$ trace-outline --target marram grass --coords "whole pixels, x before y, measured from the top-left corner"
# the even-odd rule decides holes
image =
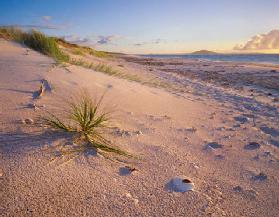
[[[36,30],[32,30],[27,32],[25,32],[20,29],[12,27],[0,27],[0,38],[3,38],[7,40],[13,40],[19,43],[21,43],[28,47],[41,53],[49,56],[53,58],[58,62],[68,62],[69,60],[69,56],[63,53],[61,49],[59,47],[56,41],[56,37],[50,37]]]
[[[95,149],[98,153],[102,154],[107,153],[114,153],[119,155],[128,156],[132,156],[124,151],[112,145],[110,141],[103,137],[103,131],[109,127],[108,125],[110,120],[110,113],[100,111],[100,105],[102,101],[103,97],[96,103],[87,95],[83,94],[79,99],[78,102],[74,101],[69,103],[69,108],[64,112],[68,115],[63,119],[58,116],[48,112],[48,115],[42,118],[43,123],[48,127],[54,130],[62,131],[73,134],[75,138],[75,142],[79,142],[84,149],[91,148]]]

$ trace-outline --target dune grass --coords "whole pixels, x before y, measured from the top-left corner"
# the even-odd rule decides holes
[[[111,56],[112,55],[107,52],[102,51],[98,51],[90,47],[82,46],[72,43],[68,42],[61,38],[56,38],[57,43],[67,49],[72,53],[76,55],[80,55],[89,54],[89,55],[101,58],[106,58]]]
[[[51,113],[42,118],[43,123],[48,127],[54,130],[58,130],[73,134],[75,138],[75,142],[81,143],[81,149],[77,150],[85,150],[88,148],[93,148],[97,152],[101,154],[108,153],[113,153],[124,156],[132,156],[124,151],[112,145],[111,142],[103,137],[103,131],[109,127],[108,124],[110,120],[110,113],[100,111],[100,107],[103,97],[95,103],[88,95],[89,94],[84,94],[80,96],[79,95],[79,99],[68,103],[68,108],[64,111],[67,115],[67,117],[63,119],[58,116]]]
[[[109,75],[114,75],[118,73],[118,71],[114,69],[110,66],[105,64],[99,63],[100,64],[95,64],[87,62],[81,59],[72,59],[68,62],[71,64],[84,67],[87,68],[95,70],[95,71],[102,72]]]
[[[53,58],[58,62],[65,62],[69,61],[69,56],[63,53],[59,47],[56,41],[55,37],[51,37],[47,36],[39,31],[33,30],[26,32],[22,31],[21,29],[9,27],[0,27],[0,37],[5,39],[8,40],[12,40],[23,44],[28,47]]]

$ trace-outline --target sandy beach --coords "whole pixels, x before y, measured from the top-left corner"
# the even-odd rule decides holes
[[[110,75],[80,66],[68,64],[57,64],[53,59],[15,43],[0,39],[0,199],[0,216],[160,216],[176,216],[228,216],[273,217],[278,216],[279,206],[279,66],[229,62],[216,62],[175,59],[158,59],[118,54],[108,58],[100,58],[87,55],[81,56],[71,54],[72,57],[89,62],[106,63],[122,73]],[[57,111],[64,106],[65,100],[84,89],[93,97],[99,97],[105,92],[104,103],[105,109],[113,110],[112,126],[106,133],[107,138],[121,148],[136,156],[136,158],[107,159],[90,151],[78,154],[63,154],[72,146],[63,134],[52,132],[37,124],[38,117],[46,111]],[[184,192],[172,186],[175,178],[187,179],[194,185],[193,190]],[[35,97],[42,80],[46,80],[51,88],[39,98]],[[136,170],[127,172],[127,166]]]

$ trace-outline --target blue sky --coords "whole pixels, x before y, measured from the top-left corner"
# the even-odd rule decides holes
[[[37,27],[45,33],[65,37],[72,41],[91,45],[98,49],[131,53],[180,53],[203,49],[222,51],[231,51],[236,44],[244,44],[253,36],[279,29],[279,0],[0,0],[0,25],[17,25],[33,27]]]

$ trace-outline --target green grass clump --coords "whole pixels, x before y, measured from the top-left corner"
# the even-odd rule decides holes
[[[60,130],[65,132],[74,134],[77,142],[81,143],[82,149],[79,150],[84,150],[87,148],[91,148],[95,149],[98,153],[103,154],[107,152],[125,156],[130,156],[128,153],[116,147],[113,147],[109,140],[108,140],[103,137],[103,133],[104,129],[108,128],[108,123],[110,119],[109,113],[104,112],[100,111],[100,105],[103,97],[95,104],[88,95],[82,95],[77,102],[69,102],[69,109],[65,111],[68,115],[63,121],[60,117],[50,113],[45,117],[42,118],[43,122],[47,126],[55,130]]]
[[[53,58],[58,62],[65,62],[69,61],[69,56],[63,53],[60,49],[54,37],[50,37],[38,31],[34,30],[27,32],[25,32],[17,28],[7,27],[1,27],[0,30],[0,37],[1,37],[7,40],[13,40],[23,44],[30,48],[40,52]]]
[[[61,62],[65,62],[69,61],[69,56],[63,53],[58,46],[54,37],[49,37],[37,31],[33,30],[30,33],[26,34],[25,35],[23,39],[24,44],[29,47],[46,55],[53,57],[56,61]]]

